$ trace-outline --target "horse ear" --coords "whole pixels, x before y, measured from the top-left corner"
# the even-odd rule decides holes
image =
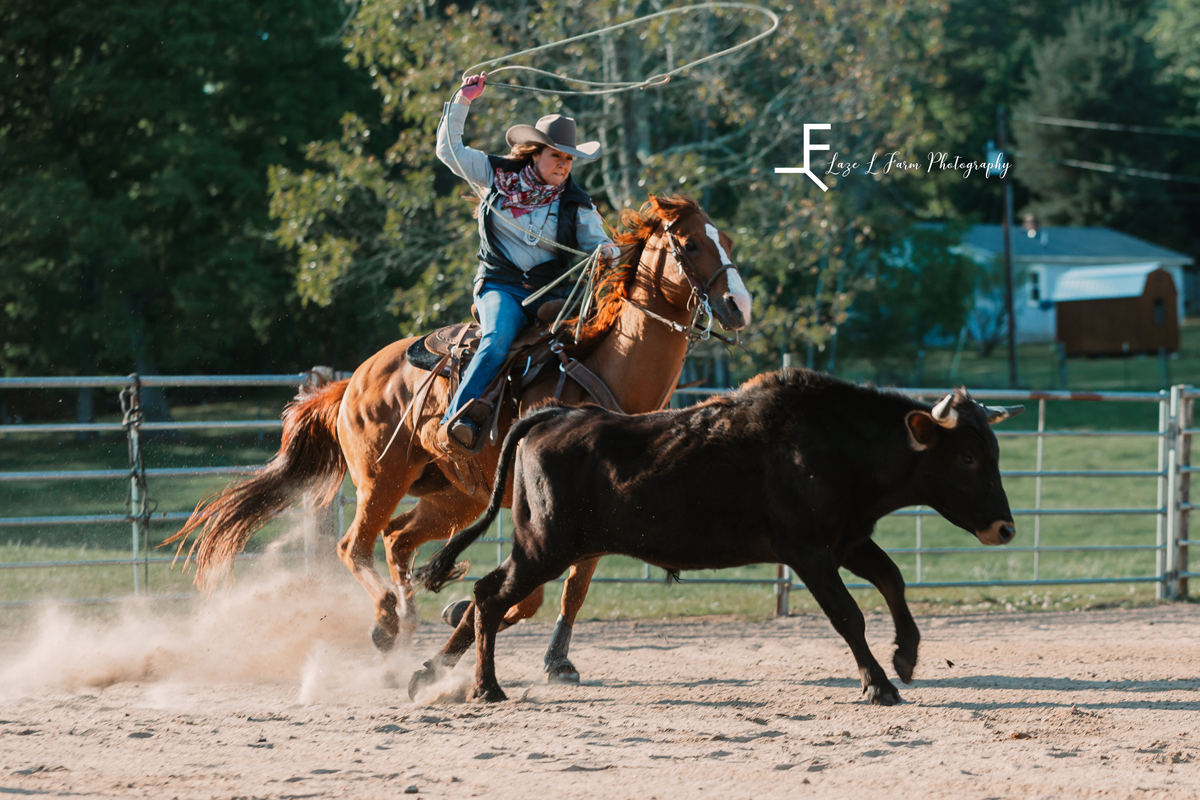
[[[905,421],[911,444],[916,451],[920,452],[928,449],[936,443],[939,429],[942,427],[929,412],[921,411],[911,411],[906,416]]]

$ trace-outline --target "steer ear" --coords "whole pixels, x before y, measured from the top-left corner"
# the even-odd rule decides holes
[[[1026,409],[1022,404],[1015,406],[986,406],[989,424],[997,424],[1011,417],[1021,413]]]
[[[918,451],[923,451],[928,449],[936,443],[939,429],[942,427],[929,412],[921,411],[912,411],[907,414],[905,419],[910,441],[914,449]]]

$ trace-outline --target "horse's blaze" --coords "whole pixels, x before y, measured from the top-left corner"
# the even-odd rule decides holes
[[[988,528],[976,531],[977,540],[986,545],[1002,545],[1007,543],[1015,537],[1015,525],[1012,521],[998,520],[991,524]]]
[[[735,267],[726,272],[729,293],[741,314],[745,325],[748,326],[751,320],[752,302],[751,297]]]
[[[712,223],[706,223],[705,228],[707,234],[714,243],[718,252],[723,266],[731,266],[726,272],[728,294],[741,314],[744,326],[748,326],[751,320],[752,304],[750,295],[731,260],[720,242],[718,229]]]

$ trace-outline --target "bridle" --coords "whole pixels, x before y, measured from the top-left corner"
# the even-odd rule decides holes
[[[714,337],[730,345],[741,345],[736,331],[732,338],[712,331],[714,318],[707,292],[727,270],[738,268],[734,263],[724,264],[705,281],[670,228],[671,221],[662,221],[663,232],[667,247],[681,273],[687,281],[691,291],[687,304],[692,313],[690,324],[685,326],[666,318],[632,302],[626,298],[625,302],[647,316],[660,322],[677,332],[687,336],[687,350],[691,350],[696,343]],[[697,324],[702,318],[703,326]]]

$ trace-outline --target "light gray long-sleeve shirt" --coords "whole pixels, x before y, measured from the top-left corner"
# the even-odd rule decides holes
[[[529,229],[551,240],[556,238],[558,219],[559,200],[515,218],[510,210],[497,206],[497,220],[494,226],[495,244],[511,262],[524,272],[562,252],[550,244],[539,240],[533,246],[524,241],[522,231]],[[446,104],[437,132],[436,156],[457,175],[485,189],[493,186],[494,174],[486,153],[463,145],[462,138],[469,105],[455,102]],[[589,253],[602,244],[612,244],[605,232],[602,217],[594,207],[579,207],[577,229],[578,249]]]

